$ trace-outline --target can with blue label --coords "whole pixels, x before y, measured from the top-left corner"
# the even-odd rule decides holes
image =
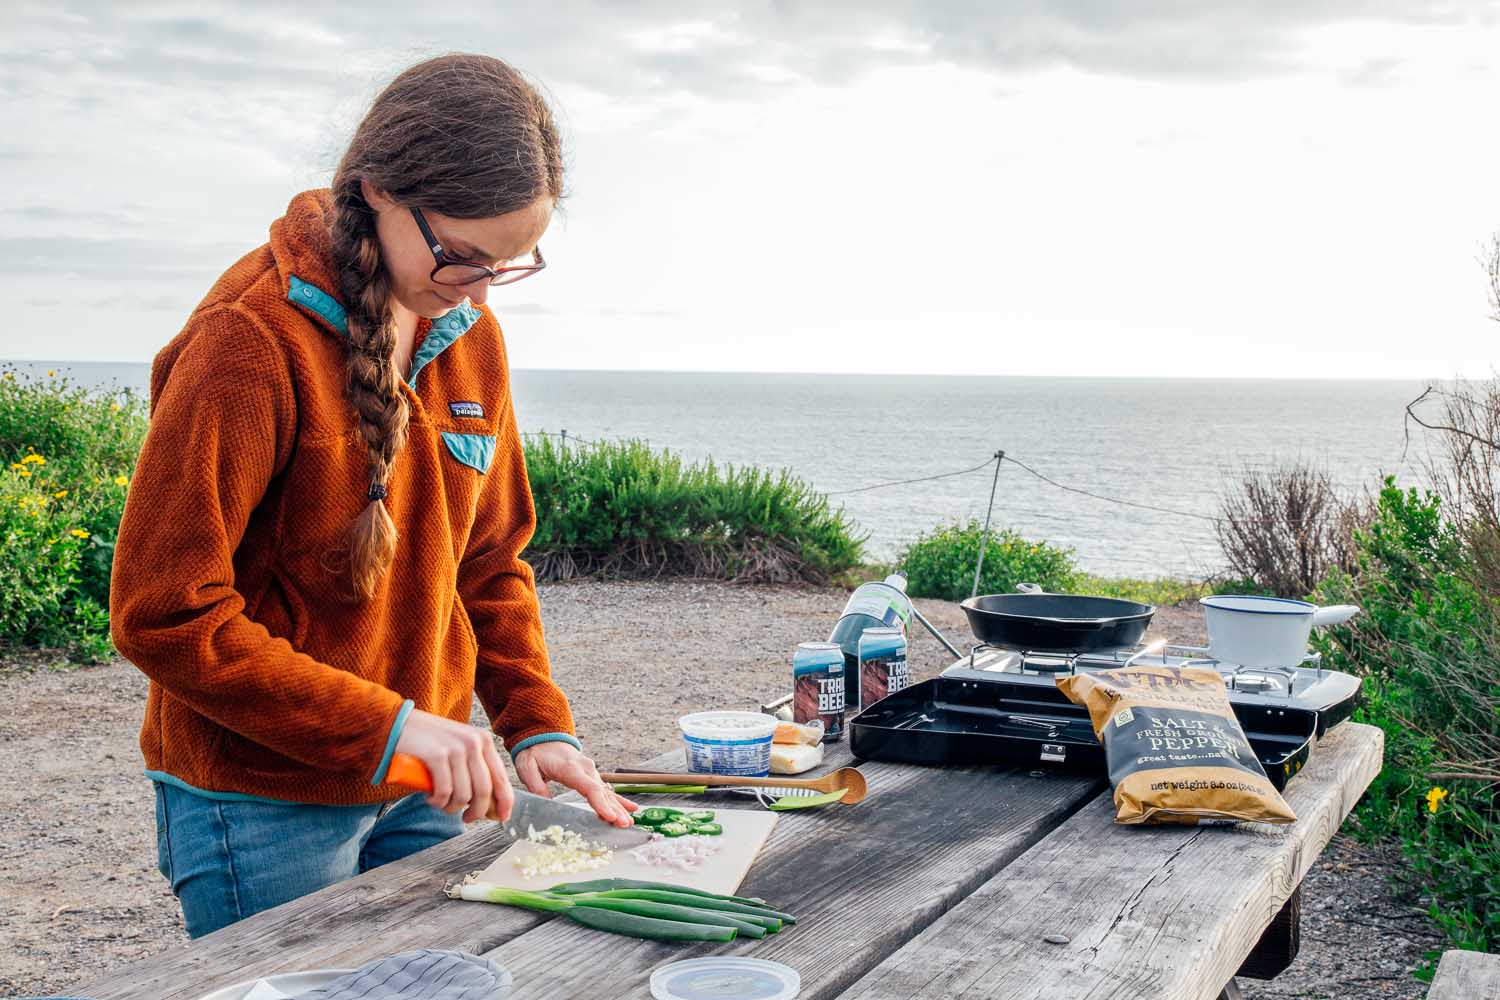
[[[793,720],[804,725],[821,719],[824,729],[823,743],[832,742],[843,739],[845,726],[845,675],[843,654],[840,645],[832,642],[805,642],[798,645],[793,660]]]
[[[897,627],[872,627],[864,629],[858,642],[859,687],[858,700],[861,712],[867,710],[878,701],[909,686],[910,682],[907,658],[907,641],[904,631]]]

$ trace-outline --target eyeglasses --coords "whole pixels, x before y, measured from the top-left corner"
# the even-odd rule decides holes
[[[531,254],[534,263],[493,269],[477,263],[448,255],[426,221],[420,209],[414,207],[410,210],[435,260],[435,266],[430,275],[430,280],[437,284],[448,286],[462,286],[486,279],[491,286],[513,283],[544,269],[546,264],[538,245]]]

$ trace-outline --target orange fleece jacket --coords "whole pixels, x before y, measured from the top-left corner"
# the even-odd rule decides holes
[[[270,229],[270,242],[231,266],[153,363],[150,427],[128,496],[114,557],[110,622],[115,645],[152,680],[140,739],[148,771],[203,790],[323,804],[359,804],[394,799],[404,790],[381,783],[408,706],[467,721],[474,691],[511,752],[540,739],[575,739],[567,698],[551,679],[532,571],[519,555],[533,533],[535,516],[512,404],[503,339],[492,312],[466,303],[435,322],[422,322],[405,395],[411,412],[407,443],[396,460],[386,502],[400,535],[394,563],[372,599],[358,606],[340,601],[327,559],[367,500],[366,452],[344,392],[344,311],[332,295],[331,200],[326,190],[300,194]]]

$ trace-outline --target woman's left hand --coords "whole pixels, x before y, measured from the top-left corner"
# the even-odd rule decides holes
[[[612,788],[601,779],[594,761],[565,741],[554,740],[532,745],[514,757],[516,772],[527,789],[536,795],[548,795],[547,781],[555,781],[582,794],[602,820],[618,827],[629,827],[633,822],[630,814],[639,808],[636,804],[615,794]]]

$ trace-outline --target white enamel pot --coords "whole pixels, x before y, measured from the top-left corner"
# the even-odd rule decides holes
[[[1354,616],[1361,609],[1353,605],[1318,606],[1309,602],[1267,597],[1216,595],[1200,599],[1205,614],[1211,656],[1223,662],[1252,667],[1295,667],[1306,657],[1308,641],[1312,627],[1339,624]]]

